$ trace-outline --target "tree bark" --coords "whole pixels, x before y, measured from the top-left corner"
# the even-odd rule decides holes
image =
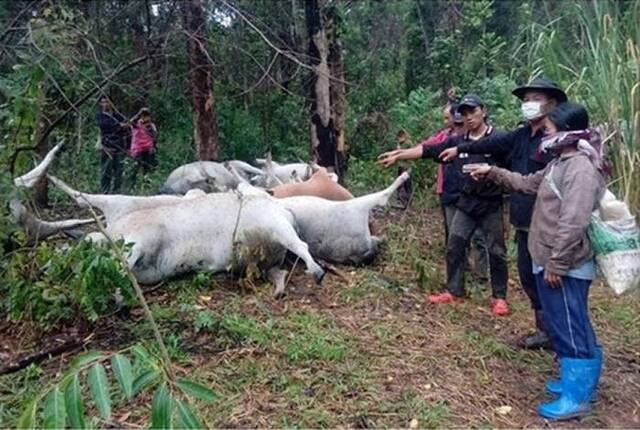
[[[207,50],[207,39],[205,33],[205,24],[202,0],[190,0],[183,3],[184,22],[187,39],[188,71],[193,116],[194,138],[196,152],[199,160],[216,160],[218,156],[219,144],[215,108],[215,99],[212,86],[212,71],[213,65]]]
[[[36,119],[35,139],[37,143],[36,150],[40,160],[44,158],[49,150],[48,145],[48,139],[43,137],[49,124],[49,121],[45,113],[46,111],[46,90],[44,86],[40,86],[38,93],[38,111]],[[41,208],[45,208],[49,206],[48,195],[48,180],[44,175],[35,186],[35,193],[34,200],[36,205]]]
[[[346,101],[344,77],[344,62],[342,45],[339,36],[339,31],[340,23],[335,8],[333,7],[328,10],[327,21],[328,37],[330,42],[329,57],[329,69],[331,74],[330,89],[331,111],[333,120],[336,138],[335,164],[336,172],[341,179],[346,171],[346,159],[347,149],[345,132],[346,114]]]
[[[344,170],[344,153],[339,152],[338,148],[345,149],[344,130],[344,85],[342,81],[342,76],[332,76],[333,72],[343,76],[342,55],[339,43],[335,44],[329,38],[321,12],[326,0],[305,0],[305,14],[309,38],[308,54],[314,69],[311,74],[310,85],[310,108],[311,122],[310,126],[312,159],[318,164],[325,167],[341,176]],[[328,13],[328,26],[332,30],[328,33],[335,38],[335,13]],[[329,58],[332,53],[332,61],[330,68]],[[336,116],[336,108],[341,110]]]

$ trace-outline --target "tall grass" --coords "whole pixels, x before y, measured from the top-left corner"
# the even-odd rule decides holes
[[[640,25],[640,0],[622,2],[615,0],[591,0],[564,3],[560,15],[550,19],[547,25],[534,24],[527,28],[521,36],[522,42],[517,51],[521,58],[527,58],[529,62],[527,66],[531,76],[544,73],[561,82],[567,89],[570,98],[586,104],[594,125],[600,126],[606,141],[607,156],[613,168],[612,187],[640,214]]]

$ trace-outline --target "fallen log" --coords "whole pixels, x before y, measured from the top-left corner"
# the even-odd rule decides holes
[[[65,339],[61,343],[51,346],[40,351],[22,355],[10,360],[0,368],[0,375],[13,373],[27,367],[33,363],[38,363],[47,359],[61,354],[81,346],[83,343],[83,339],[74,337]]]

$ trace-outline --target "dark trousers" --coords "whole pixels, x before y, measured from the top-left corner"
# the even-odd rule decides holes
[[[135,164],[132,168],[131,174],[129,179],[130,187],[133,187],[136,181],[137,175],[139,170],[141,169],[144,175],[145,175],[152,171],[156,164],[155,159],[155,154],[152,152],[144,152],[134,157]]]
[[[490,274],[493,298],[506,299],[508,274],[508,270],[504,237],[504,230],[502,212],[501,208],[498,209],[481,216],[473,217],[457,209],[451,221],[446,255],[447,269],[447,288],[451,294],[460,297],[465,295],[464,284],[464,274],[467,261],[466,250],[475,231],[480,229],[486,242],[489,258]]]
[[[121,151],[115,150],[102,150],[101,161],[101,190],[103,194],[110,194],[119,192],[120,190],[122,179],[122,155]]]
[[[489,255],[483,231],[480,229],[476,229],[471,236],[471,245],[469,249],[470,258],[476,273],[475,274],[483,282],[487,281],[489,269]],[[446,205],[441,203],[441,206],[444,220],[445,240],[445,245],[447,245],[450,230],[450,226],[457,209],[453,204]]]
[[[515,233],[515,237],[517,245],[517,263],[520,282],[524,291],[529,298],[532,308],[539,311],[541,309],[535,277],[532,271],[532,261],[530,253],[528,249],[528,231],[516,229]]]
[[[543,272],[535,275],[539,297],[549,338],[554,352],[561,358],[570,358],[589,359],[594,358],[597,341],[595,333],[589,317],[588,296],[591,281],[564,276],[562,278],[563,287],[553,288],[544,282]]]

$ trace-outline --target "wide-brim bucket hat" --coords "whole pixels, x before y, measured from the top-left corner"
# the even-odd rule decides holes
[[[525,85],[518,87],[511,92],[521,100],[522,100],[526,92],[531,91],[539,91],[548,94],[559,102],[566,102],[568,98],[565,92],[554,82],[549,79],[542,77],[537,77]]]

